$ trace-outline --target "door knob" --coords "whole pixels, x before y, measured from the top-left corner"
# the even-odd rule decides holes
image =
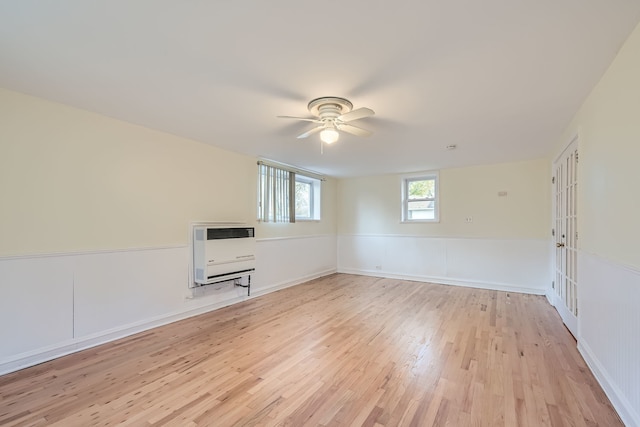
[[[563,247],[565,247],[565,244],[563,243],[556,243],[556,247],[558,248]]]

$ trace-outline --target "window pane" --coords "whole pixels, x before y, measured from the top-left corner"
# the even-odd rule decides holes
[[[311,184],[306,182],[302,182],[296,181],[295,188],[295,213],[296,217],[307,218],[311,218]]]
[[[435,179],[430,179],[428,180],[416,180],[407,182],[408,186],[408,200],[415,199],[433,198],[435,195]]]
[[[408,220],[425,219],[435,219],[435,205],[434,201],[409,201],[407,204],[407,212]]]

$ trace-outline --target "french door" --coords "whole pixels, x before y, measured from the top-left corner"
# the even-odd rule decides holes
[[[554,226],[553,233],[555,241],[555,273],[554,288],[556,296],[555,301],[556,308],[570,332],[577,338],[578,295],[579,293],[577,271],[577,241],[578,237],[577,222],[577,188],[578,148],[577,139],[571,143],[554,163]]]

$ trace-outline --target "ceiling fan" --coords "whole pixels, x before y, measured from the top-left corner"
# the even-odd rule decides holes
[[[349,122],[371,116],[375,114],[373,110],[363,107],[354,110],[353,105],[349,100],[339,97],[322,97],[311,100],[307,106],[309,111],[314,117],[310,117],[276,116],[279,118],[286,118],[312,122],[318,124],[316,127],[297,136],[298,139],[306,138],[311,135],[320,132],[320,138],[322,142],[329,144],[336,142],[339,137],[339,131],[346,132],[358,136],[369,136],[372,132],[349,123]]]

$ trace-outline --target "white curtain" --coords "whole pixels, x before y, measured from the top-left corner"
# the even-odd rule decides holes
[[[258,220],[265,222],[295,222],[295,205],[294,201],[295,187],[295,173],[287,170],[264,164],[259,163],[258,166],[259,171],[258,176]]]

